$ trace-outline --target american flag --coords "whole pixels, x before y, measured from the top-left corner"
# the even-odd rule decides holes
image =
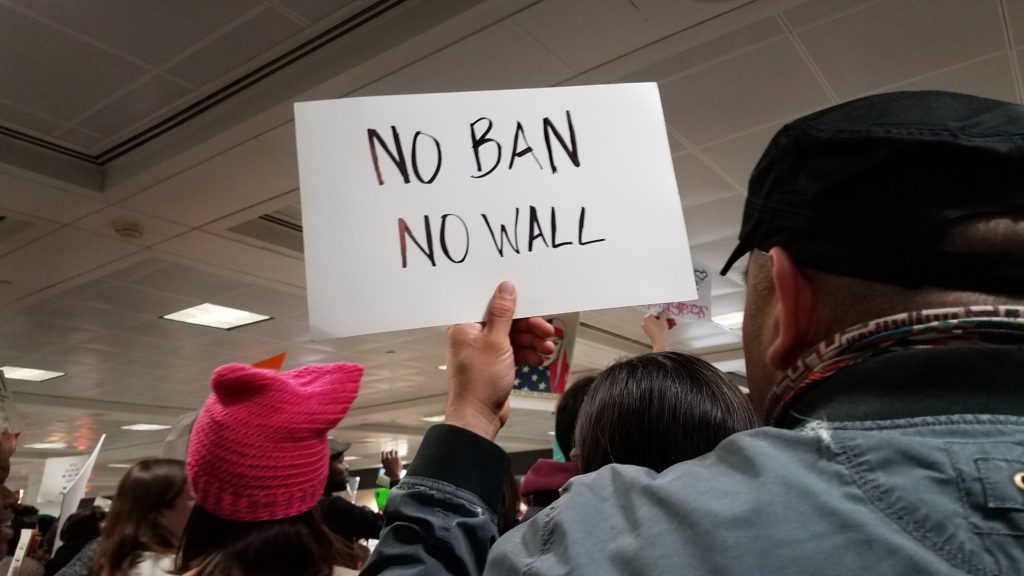
[[[550,371],[548,366],[533,366],[522,364],[517,366],[514,389],[524,391],[546,393],[552,393],[550,377]]]

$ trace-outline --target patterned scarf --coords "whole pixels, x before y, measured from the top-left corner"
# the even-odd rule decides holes
[[[770,425],[779,422],[793,404],[795,398],[817,382],[827,378],[843,368],[887,353],[912,348],[956,345],[963,346],[990,344],[1024,344],[1024,307],[1004,306],[971,306],[904,313],[875,320],[847,329],[822,342],[796,363],[774,387],[767,400],[766,411]]]

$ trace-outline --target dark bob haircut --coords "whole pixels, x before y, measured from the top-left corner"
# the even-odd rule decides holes
[[[584,474],[613,463],[638,465],[660,472],[677,463],[698,457],[711,451],[729,435],[758,426],[757,417],[747,397],[718,370],[703,360],[678,352],[661,352],[641,355],[615,363],[600,373],[589,390],[580,412],[575,435],[577,454],[575,460]]]

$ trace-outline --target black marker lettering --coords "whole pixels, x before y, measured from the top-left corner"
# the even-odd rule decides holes
[[[410,183],[408,170],[401,143],[399,134],[396,127],[392,125],[391,127],[394,144],[397,154],[390,149],[387,144],[376,130],[371,128],[367,130],[369,147],[377,178],[379,185],[383,185],[384,181],[378,159],[377,149],[376,147],[378,143],[385,151],[401,174],[406,184]]]
[[[478,174],[470,176],[473,178],[482,178],[492,173],[499,166],[501,158],[501,145],[495,140],[487,137],[493,127],[493,123],[489,118],[481,117],[470,124],[472,145],[476,163]],[[493,164],[490,169],[483,173],[479,173],[483,170],[480,157],[480,147],[486,143],[490,143],[497,147],[497,153]],[[476,129],[476,125],[481,122],[487,122],[486,130],[479,136],[477,136]]]

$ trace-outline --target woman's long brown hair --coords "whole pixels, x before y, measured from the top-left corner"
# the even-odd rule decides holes
[[[103,529],[100,550],[91,574],[95,576],[126,576],[140,559],[141,554],[146,551],[172,555],[177,551],[178,543],[175,538],[164,526],[161,520],[161,513],[172,507],[183,491],[187,489],[187,479],[184,462],[170,459],[148,459],[135,464],[120,482],[115,498]]]

